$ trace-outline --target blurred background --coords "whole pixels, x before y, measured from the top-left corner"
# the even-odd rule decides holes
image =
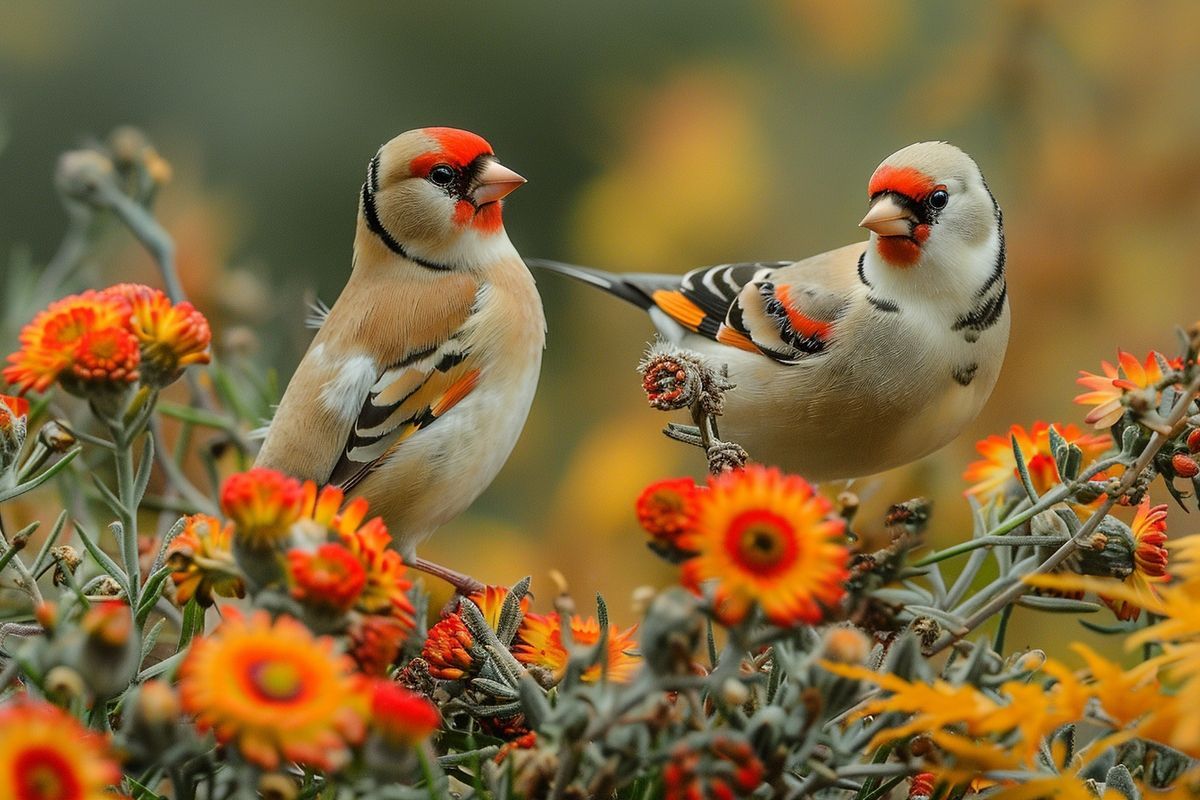
[[[947,2],[794,0],[736,5],[677,1],[562,3],[511,0],[487,4],[270,2],[234,4],[0,2],[0,269],[51,258],[65,224],[51,181],[57,154],[128,122],[145,130],[175,170],[157,208],[176,241],[187,291],[214,323],[219,342],[287,379],[311,336],[302,325],[305,298],[335,299],[349,269],[356,201],[367,161],[380,144],[402,130],[429,125],[462,126],[486,136],[504,162],[530,180],[505,206],[507,230],[521,253],[617,269],[674,272],[713,262],[804,257],[860,239],[867,178],[884,156],[915,140],[948,139],[976,156],[1005,212],[1014,328],[1005,369],[983,416],[953,445],[911,467],[857,483],[864,528],[877,531],[886,505],[918,494],[933,497],[935,544],[970,535],[962,474],[978,438],[1039,419],[1081,423],[1085,410],[1072,404],[1078,368],[1094,370],[1121,347],[1142,356],[1152,347],[1175,352],[1173,325],[1200,317],[1200,6],[1186,2]],[[646,407],[634,367],[651,331],[637,310],[557,277],[538,275],[550,327],[541,387],[523,437],[505,471],[473,509],[429,542],[422,553],[497,584],[533,574],[544,611],[554,590],[548,574],[559,569],[584,610],[592,593],[603,591],[618,623],[633,623],[632,589],[672,582],[674,573],[647,552],[631,509],[640,487],[655,478],[703,472],[701,455],[659,435],[666,418]],[[83,281],[156,280],[151,263],[123,232],[114,232]],[[1042,639],[1033,626],[1076,625],[1018,610],[1008,639],[1011,647]],[[1173,535],[1195,532],[1194,522],[1173,511]]]

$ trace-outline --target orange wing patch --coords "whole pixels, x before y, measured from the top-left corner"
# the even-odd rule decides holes
[[[787,314],[788,322],[792,329],[806,337],[824,340],[828,338],[831,327],[831,323],[809,317],[796,309],[790,298],[790,287],[786,285],[780,285],[776,287],[775,296]]]
[[[762,353],[761,349],[746,335],[726,325],[722,324],[717,333],[716,341],[753,353]]]
[[[480,375],[480,369],[474,369],[467,373],[448,388],[441,398],[431,407],[431,412],[435,417],[440,416],[453,407],[470,393],[477,383]]]
[[[650,295],[656,306],[685,327],[694,332],[698,330],[706,315],[703,309],[690,300],[681,291],[659,290]]]

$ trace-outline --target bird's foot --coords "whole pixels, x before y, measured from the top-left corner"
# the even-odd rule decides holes
[[[486,588],[485,584],[470,576],[447,567],[418,557],[406,560],[412,568],[445,581],[455,588],[457,594],[463,597],[467,597],[474,593],[481,592]]]

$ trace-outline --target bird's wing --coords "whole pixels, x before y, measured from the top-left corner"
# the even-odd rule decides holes
[[[479,357],[472,352],[464,337],[456,335],[431,348],[415,352],[401,361],[385,369],[369,389],[347,438],[340,457],[329,476],[329,482],[349,491],[407,442],[431,425],[470,394],[478,383],[481,371]]]
[[[333,307],[287,387],[256,462],[301,478],[350,486],[364,478],[383,456],[434,422],[470,393],[478,376],[478,359],[472,355],[477,301],[484,285],[471,276],[420,271],[410,273],[401,294],[389,279],[395,274],[384,269],[355,274]]]

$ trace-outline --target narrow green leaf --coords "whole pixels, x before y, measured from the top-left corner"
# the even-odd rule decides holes
[[[77,521],[75,525],[75,529],[89,554],[93,557],[104,571],[116,580],[128,597],[129,593],[128,580],[123,570],[109,555],[102,550],[96,542]]]
[[[1028,470],[1028,466],[1025,457],[1015,436],[1010,435],[1010,439],[1019,475],[1024,488],[1031,501],[1035,503],[1040,499],[1034,487]]]
[[[48,566],[50,553],[56,544],[64,528],[68,515],[64,509],[60,514],[39,551],[30,571],[36,576],[40,575],[44,566]]]
[[[144,625],[149,615],[157,603],[168,578],[171,573],[170,568],[162,567],[151,574],[142,590],[143,594],[139,600],[139,605],[136,618],[139,629]]]
[[[103,481],[97,473],[92,473],[91,477],[95,487],[108,508],[115,516],[122,517],[124,513],[123,505],[118,497]]]
[[[144,443],[141,460],[138,465],[134,485],[134,504],[140,505],[150,479],[153,468],[155,445],[152,433],[147,431],[144,438]]]
[[[1014,602],[1020,605],[1042,611],[1054,613],[1093,613],[1101,610],[1102,606],[1096,603],[1068,598],[1031,595],[1026,595],[1019,598]]]
[[[178,650],[182,651],[186,649],[193,638],[204,631],[205,617],[205,609],[201,607],[193,596],[184,607]]]
[[[141,656],[138,663],[140,667],[156,645],[160,635],[166,623],[166,619],[160,619],[150,630],[143,639],[141,650]]]
[[[77,447],[65,453],[61,459],[33,478],[23,482],[5,491],[0,491],[0,503],[3,503],[37,488],[52,478],[65,468],[78,454],[82,448]]]

